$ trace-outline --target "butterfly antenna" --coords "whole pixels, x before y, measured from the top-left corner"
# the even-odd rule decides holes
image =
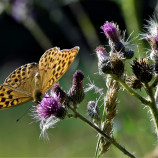
[[[19,122],[25,115],[31,108],[32,106],[28,108],[16,121],[17,122]]]

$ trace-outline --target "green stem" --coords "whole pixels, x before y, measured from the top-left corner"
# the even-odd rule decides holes
[[[143,84],[145,85],[145,89],[150,98],[151,102],[151,104],[149,106],[151,110],[153,116],[153,120],[155,124],[156,128],[156,132],[158,136],[158,107],[157,109],[156,104],[153,92],[152,87],[153,86],[149,86],[148,83]]]
[[[100,137],[101,139],[101,135],[98,136],[97,146],[96,147],[95,158],[99,158],[99,146],[101,141]]]
[[[129,157],[134,158],[135,158],[135,156],[129,152],[122,146],[113,138],[109,136],[100,129],[94,124],[87,119],[83,116],[70,106],[68,107],[75,113],[76,117],[80,118],[80,119],[89,125],[99,133],[103,136],[104,136],[106,140],[112,143],[112,144],[126,155]]]
[[[152,88],[156,87],[156,86],[158,82],[158,75],[156,75],[153,82],[151,83],[150,88]]]
[[[112,75],[112,77],[120,83],[131,95],[133,95],[140,100],[143,104],[148,105],[149,105],[152,103],[141,96],[127,85],[123,80]]]

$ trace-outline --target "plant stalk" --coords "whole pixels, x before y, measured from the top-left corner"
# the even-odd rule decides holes
[[[75,113],[76,117],[80,118],[80,119],[89,125],[99,133],[103,136],[104,136],[106,140],[112,143],[112,144],[126,155],[129,157],[133,158],[137,158],[135,156],[128,151],[122,146],[113,138],[109,136],[100,129],[94,124],[83,116],[70,106],[68,107]]]

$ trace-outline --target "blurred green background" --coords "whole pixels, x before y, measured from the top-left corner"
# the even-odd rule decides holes
[[[1,50],[0,55],[0,82],[2,83],[9,74],[18,67],[27,63],[34,62],[38,62],[43,52],[51,47],[57,46],[63,49],[68,49],[76,46],[80,46],[80,51],[72,66],[60,80],[60,84],[66,92],[70,88],[72,80],[72,76],[76,69],[82,70],[85,74],[84,87],[86,88],[89,82],[88,77],[100,88],[104,88],[105,93],[106,89],[104,78],[98,75],[97,60],[94,49],[99,45],[108,45],[107,40],[99,27],[106,21],[113,21],[118,23],[121,30],[127,30],[127,38],[132,31],[133,33],[132,38],[143,31],[143,24],[146,23],[144,19],[148,19],[158,8],[158,4],[156,0],[110,0],[46,0],[0,0],[0,46]],[[77,157],[94,157],[97,140],[97,133],[83,122],[77,119],[65,119],[57,124],[54,129],[49,129],[48,133],[51,141],[45,141],[39,138],[40,133],[39,124],[34,121],[28,113],[17,123],[16,121],[33,103],[33,101],[15,108],[0,111],[0,157],[58,157],[62,158]],[[114,128],[114,135],[120,144],[126,147],[130,152],[134,153],[139,157],[144,157],[153,151],[156,147],[157,141],[150,115],[147,109],[133,97],[129,95],[126,91],[122,92],[120,90],[119,95],[120,102],[117,107],[118,113],[115,119]],[[85,100],[80,106],[79,111],[86,116],[86,108],[88,100],[96,100],[100,94],[95,94],[93,90],[86,94]],[[125,157],[120,151],[113,146],[110,149],[103,157]],[[145,48],[149,48],[147,44],[135,39],[134,43],[139,44],[139,50],[141,55],[145,54]],[[99,105],[102,109],[102,100],[100,100]],[[138,56],[137,48],[134,56]]]

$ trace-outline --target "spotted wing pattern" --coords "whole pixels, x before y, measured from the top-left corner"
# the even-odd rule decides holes
[[[9,75],[6,79],[3,84],[6,85],[8,85],[14,88],[18,89],[22,91],[26,91],[27,94],[28,92],[28,95],[32,95],[32,91],[34,88],[35,83],[34,78],[37,71],[38,73],[38,64],[36,63],[31,63],[24,65],[18,68]]]
[[[39,62],[39,70],[42,77],[42,94],[46,92],[47,90],[51,88],[53,84],[57,82],[64,74],[68,69],[73,62],[79,50],[79,47],[75,47],[69,50],[70,49],[65,49],[60,51],[59,48],[55,47],[54,49],[51,49],[51,54],[50,51],[48,51],[43,55]],[[51,63],[51,59],[54,58],[54,59]]]
[[[33,98],[29,96],[22,91],[19,90],[7,85],[0,85],[0,110],[16,106],[17,105],[19,105],[28,101],[32,99]]]
[[[3,109],[13,107],[17,105],[19,105],[32,99],[32,93],[35,86],[35,83],[34,79],[35,75],[38,70],[38,64],[36,63],[31,63],[22,66],[18,68],[9,75],[4,82],[3,85],[0,86],[0,109]]]
[[[38,88],[43,95],[48,89],[52,87],[52,85],[58,81],[67,70],[70,66],[74,60],[79,50],[79,47],[75,47],[69,50],[68,49],[62,50],[60,52],[60,48],[55,47],[46,51],[41,58],[39,62],[39,66],[37,63],[32,63],[24,65],[20,67],[11,73],[6,79],[2,85],[0,85],[0,110],[16,106],[26,102],[33,99],[33,94],[35,89]],[[37,75],[39,77],[39,81],[37,85],[36,83]]]

